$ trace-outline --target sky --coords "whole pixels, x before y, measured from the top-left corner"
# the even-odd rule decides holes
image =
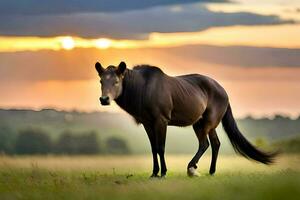
[[[101,107],[98,100],[101,94],[99,79],[94,67],[96,61],[101,62],[103,66],[116,65],[125,60],[129,69],[138,64],[148,64],[157,66],[170,75],[178,75],[192,73],[204,74],[217,80],[228,92],[234,114],[238,117],[252,116],[257,117],[271,117],[278,113],[297,118],[300,111],[300,0],[271,0],[267,1],[251,0],[133,0],[116,1],[98,0],[54,0],[50,1],[28,0],[0,0],[0,108],[28,108],[32,109],[53,108],[64,110],[123,112],[116,104],[108,107]]]

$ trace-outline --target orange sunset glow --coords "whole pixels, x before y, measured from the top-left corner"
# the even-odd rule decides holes
[[[228,92],[237,116],[272,116],[277,113],[287,114],[293,117],[298,115],[300,111],[299,95],[300,87],[300,20],[300,1],[291,1],[283,7],[280,0],[274,0],[266,2],[239,0],[234,3],[196,2],[187,4],[165,5],[160,5],[138,9],[128,9],[120,13],[113,11],[73,11],[68,14],[60,13],[41,14],[28,10],[29,14],[24,16],[24,23],[19,17],[18,13],[8,15],[12,20],[10,26],[0,26],[0,90],[3,95],[0,99],[0,108],[24,108],[41,109],[46,107],[67,110],[122,112],[116,105],[104,108],[99,105],[100,88],[99,79],[94,68],[95,61],[100,61],[103,66],[116,65],[121,61],[125,61],[130,68],[138,64],[148,64],[155,65],[163,69],[166,74],[175,75],[190,73],[199,73],[212,77],[222,84]],[[41,16],[38,25],[33,15]],[[54,16],[64,20],[56,20]]]
[[[149,34],[149,38],[145,40],[119,40],[106,38],[92,39],[87,39],[76,37],[67,36],[48,38],[13,37],[0,37],[1,46],[0,47],[0,52],[15,51],[38,50],[48,49],[51,50],[57,50],[64,49],[69,50],[75,48],[94,48],[103,49],[112,48],[121,49],[144,48],[150,48],[155,47],[160,48],[173,47],[185,45],[207,45],[238,45],[268,47],[300,48],[300,38],[297,36],[300,35],[300,25],[280,25],[276,26],[253,26],[249,27],[245,26],[236,26],[230,27],[212,28],[208,30],[199,32],[159,33],[153,33]],[[268,36],[272,34],[272,38]]]

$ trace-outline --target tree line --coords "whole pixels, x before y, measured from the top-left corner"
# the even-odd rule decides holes
[[[130,150],[125,140],[121,138],[115,137],[109,137],[103,142],[99,139],[96,132],[92,131],[84,132],[75,134],[70,131],[65,131],[55,140],[50,138],[49,134],[45,130],[34,128],[29,128],[18,131],[18,133],[14,134],[7,128],[2,127],[0,130],[0,152],[7,154],[27,155],[40,154],[66,154],[70,155],[87,154],[130,154]]]

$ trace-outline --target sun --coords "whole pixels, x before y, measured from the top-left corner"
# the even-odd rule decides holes
[[[63,49],[70,50],[74,48],[75,47],[75,43],[73,38],[70,36],[65,36],[67,37],[63,37],[61,41],[61,45]]]
[[[95,44],[97,48],[105,49],[110,47],[112,43],[112,41],[108,39],[104,38],[102,38],[97,40],[96,39]]]

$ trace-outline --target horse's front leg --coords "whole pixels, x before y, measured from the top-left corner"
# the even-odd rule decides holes
[[[151,176],[152,177],[158,177],[159,168],[157,154],[160,156],[161,172],[161,177],[165,177],[166,175],[167,169],[164,156],[165,152],[165,145],[166,137],[167,123],[162,119],[157,119],[156,121],[148,125],[144,125],[146,131],[150,141],[152,150],[153,160],[153,172]]]
[[[154,129],[157,141],[157,147],[158,153],[160,157],[161,171],[161,176],[162,178],[166,176],[167,168],[166,166],[164,154],[165,154],[165,146],[166,138],[167,124],[164,120],[160,119],[158,119],[154,124]]]
[[[150,176],[151,178],[160,177],[158,176],[159,168],[158,160],[157,153],[158,153],[157,148],[157,144],[154,130],[152,125],[145,125],[144,123],[144,127],[147,133],[151,146],[152,153],[153,159],[153,168],[152,175]]]

